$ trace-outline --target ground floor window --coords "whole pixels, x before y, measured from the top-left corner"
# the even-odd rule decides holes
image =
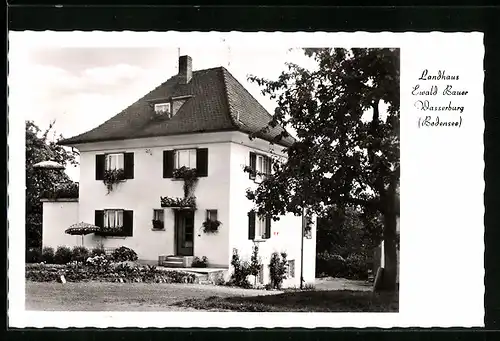
[[[123,226],[123,210],[105,210],[104,213],[104,227],[107,228],[122,228]]]
[[[152,220],[153,228],[156,229],[163,229],[164,227],[164,210],[162,209],[154,209],[153,212],[153,222]]]

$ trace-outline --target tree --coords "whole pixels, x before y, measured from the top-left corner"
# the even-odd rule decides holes
[[[42,229],[42,204],[40,200],[42,196],[45,192],[53,190],[58,185],[70,185],[74,183],[63,170],[57,170],[37,169],[32,166],[38,162],[50,160],[57,162],[63,165],[77,165],[76,158],[77,152],[58,145],[56,140],[49,140],[49,134],[53,130],[55,122],[51,122],[49,126],[44,132],[32,121],[26,121],[25,126],[26,132],[26,220],[25,224],[26,232],[26,248],[37,247],[41,247]],[[61,135],[58,139],[62,139]]]
[[[248,78],[263,87],[262,93],[277,101],[277,108],[269,125],[251,136],[252,138],[278,125],[296,130],[297,138],[293,145],[285,149],[288,159],[284,162],[274,162],[273,167],[274,172],[255,191],[247,190],[247,197],[254,201],[259,213],[269,212],[275,217],[290,212],[299,215],[304,209],[320,215],[333,207],[341,217],[347,208],[360,209],[366,228],[376,231],[381,220],[386,262],[381,289],[396,290],[397,263],[396,244],[396,222],[399,203],[397,197],[400,174],[399,135],[399,49],[304,49],[305,54],[317,62],[317,69],[311,70],[289,63],[288,68],[275,81],[252,76]],[[288,133],[284,130],[275,141],[287,137]],[[385,112],[381,108],[382,104],[386,107]]]

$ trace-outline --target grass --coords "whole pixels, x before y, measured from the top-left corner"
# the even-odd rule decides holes
[[[26,310],[62,311],[214,311],[263,312],[398,312],[398,294],[374,294],[370,291],[338,290],[318,290],[277,292],[260,290],[249,290],[231,287],[189,284],[135,283],[114,283],[92,282],[69,283],[64,284],[52,282],[34,282],[26,281]]]
[[[204,309],[225,310],[243,312],[399,312],[399,297],[398,293],[392,294],[376,294],[366,291],[365,292],[346,290],[338,290],[336,291],[305,291],[287,292],[275,295],[247,297],[222,297],[214,296],[204,299],[189,299],[182,302],[174,303],[175,306],[198,309]]]

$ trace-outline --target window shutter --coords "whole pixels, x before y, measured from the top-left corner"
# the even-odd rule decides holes
[[[265,225],[265,239],[269,239],[271,236],[271,216],[266,216]]]
[[[256,216],[255,211],[251,210],[253,211],[248,212],[248,239],[253,240],[255,239],[255,222]]]
[[[104,180],[105,162],[105,154],[95,155],[95,179],[98,180]]]
[[[173,176],[174,162],[174,150],[168,150],[163,152],[163,178],[172,178]]]
[[[208,174],[208,148],[199,148],[201,149],[197,149],[196,161],[196,165],[197,171],[196,173],[198,177],[206,177]]]
[[[271,157],[267,157],[267,165],[266,174],[271,174],[272,170],[272,159]]]
[[[102,210],[95,210],[95,220],[94,224],[99,227],[102,228],[104,227],[104,211]]]
[[[254,152],[250,152],[250,166],[251,170],[255,173],[251,173],[250,172],[249,177],[251,180],[255,180],[256,176],[255,174],[256,170],[256,155]]]
[[[125,210],[123,213],[123,235],[126,236],[133,236],[133,211],[129,210]]]
[[[134,177],[134,153],[132,152],[128,153],[124,153],[124,175],[125,179],[133,179]]]

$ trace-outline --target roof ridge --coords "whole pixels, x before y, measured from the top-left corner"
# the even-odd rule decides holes
[[[225,97],[227,103],[229,116],[231,123],[237,128],[241,127],[241,124],[237,122],[237,116],[235,118],[235,114],[237,115],[236,110],[233,103],[231,102],[228,89],[227,80],[227,74],[230,74],[228,70],[221,66],[220,69],[221,69],[223,82]]]

